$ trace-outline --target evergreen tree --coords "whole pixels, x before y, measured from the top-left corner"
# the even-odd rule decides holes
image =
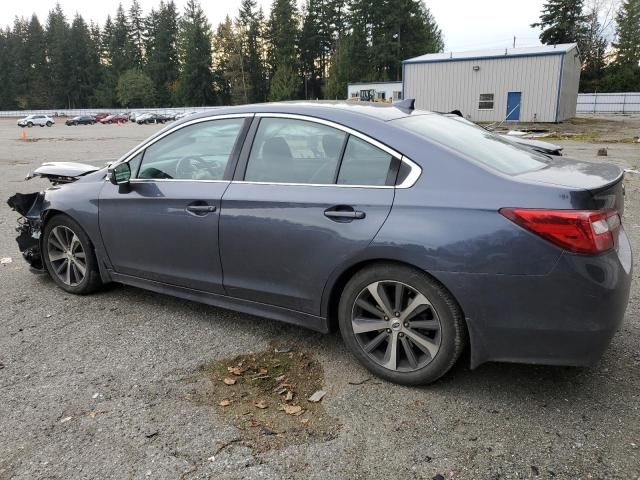
[[[153,82],[158,105],[165,106],[173,105],[179,70],[179,65],[177,48],[178,38],[178,15],[175,4],[172,0],[167,3],[161,2],[158,11],[152,10],[145,22],[146,30],[145,47],[147,58],[146,72]]]
[[[0,88],[0,109],[11,109],[15,108],[14,90],[14,86],[12,82],[13,70],[13,65],[10,48],[11,38],[11,32],[9,28],[0,30],[0,84],[3,88]]]
[[[598,9],[599,2],[594,2],[586,17],[587,21],[587,28],[585,38],[583,42],[583,50],[580,52],[583,66],[580,82],[580,92],[592,92],[602,90],[602,79],[605,73],[606,61],[606,51],[608,44],[607,40],[604,35],[603,28],[600,21],[600,13]]]
[[[266,99],[266,75],[265,68],[262,56],[262,48],[263,44],[262,35],[262,28],[263,20],[261,11],[257,11],[256,6],[256,0],[242,0],[237,21],[238,28],[237,29],[240,35],[243,63],[244,61],[243,70],[245,73],[245,80],[244,84],[246,89],[245,96],[249,103],[264,102]]]
[[[11,72],[11,79],[13,90],[12,94],[13,100],[19,108],[28,108],[30,95],[29,74],[29,63],[28,40],[29,24],[26,19],[16,17],[14,21],[12,33],[9,38],[9,47],[10,61],[12,65]]]
[[[297,49],[299,36],[298,21],[298,14],[294,0],[274,0],[270,16],[268,27],[269,50],[268,55],[268,61],[270,68],[269,100],[280,99],[295,99],[298,94],[298,87],[286,89],[290,84],[278,80],[278,85],[274,86],[278,69],[285,68],[287,73],[298,77],[299,67]],[[284,78],[284,72],[279,78]]]
[[[575,42],[579,44],[581,52],[587,28],[587,20],[583,12],[583,0],[547,0],[543,6],[540,21],[531,25],[533,27],[538,27],[542,29],[540,36],[540,41],[544,44],[563,44]]]
[[[612,44],[615,50],[613,63],[607,68],[606,89],[610,91],[640,91],[640,0],[624,0],[620,6],[616,16],[617,29],[616,34],[616,41]]]
[[[137,68],[133,68],[123,73],[119,78],[116,89],[116,92],[119,103],[124,107],[130,108],[133,107],[146,107],[154,105],[154,85],[152,79]]]
[[[93,42],[89,28],[82,17],[77,14],[72,23],[69,35],[68,50],[69,71],[67,73],[67,82],[69,90],[69,98],[68,102],[71,107],[85,107],[90,105],[95,90],[98,84],[99,76],[99,60],[96,46]]]
[[[48,96],[48,85],[49,77],[46,53],[46,46],[45,33],[36,15],[32,15],[27,29],[26,46],[26,57],[28,61],[26,80],[28,87],[28,108],[47,108]]]
[[[129,32],[131,40],[132,53],[133,61],[133,65],[138,68],[142,67],[144,63],[144,20],[141,7],[138,0],[133,0],[130,8],[128,12],[128,16]]]
[[[249,99],[245,97],[246,89],[244,86],[245,79],[243,75],[244,69],[242,56],[238,47],[241,40],[237,38],[231,18],[227,15],[224,22],[218,25],[213,41],[213,45],[214,59],[213,57],[215,83],[219,102],[224,105],[242,103],[247,103]]]
[[[109,33],[109,38],[107,44],[107,57],[113,74],[116,78],[125,71],[136,65],[135,52],[135,47],[133,42],[129,23],[122,4],[119,4],[113,24],[109,31],[105,27],[105,33]]]
[[[181,69],[178,82],[178,96],[182,103],[189,106],[212,105],[215,101],[213,82],[211,47],[212,43],[210,27],[198,0],[188,0],[186,5],[184,14],[180,21],[179,55],[181,62]]]
[[[46,40],[47,44],[47,56],[49,64],[49,90],[50,94],[49,105],[52,108],[69,108],[70,102],[70,88],[68,80],[68,75],[70,70],[69,57],[69,27],[64,14],[58,3],[55,8],[49,12],[47,24]]]
[[[616,41],[612,44],[616,51],[614,63],[620,65],[638,66],[640,63],[640,0],[624,0],[620,6],[616,16],[617,31],[616,32]]]

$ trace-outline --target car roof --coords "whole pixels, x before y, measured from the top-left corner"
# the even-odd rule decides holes
[[[199,118],[213,115],[219,115],[239,113],[282,113],[306,115],[322,117],[326,115],[334,116],[342,111],[348,115],[352,114],[382,121],[388,121],[412,115],[413,111],[397,107],[390,104],[340,101],[290,101],[285,102],[263,103],[229,107],[213,108],[209,111],[205,111],[189,116],[189,121]]]

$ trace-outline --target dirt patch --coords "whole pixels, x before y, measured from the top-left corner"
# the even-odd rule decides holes
[[[243,355],[206,364],[201,369],[205,378],[197,401],[213,407],[220,416],[226,419],[241,431],[241,437],[233,442],[240,442],[260,452],[296,444],[333,440],[340,426],[326,411],[323,404],[328,400],[326,396],[319,401],[310,401],[309,397],[322,391],[324,375],[320,363],[305,352],[272,349],[268,351]]]

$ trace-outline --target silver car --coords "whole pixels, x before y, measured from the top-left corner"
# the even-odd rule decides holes
[[[16,122],[19,127],[32,127],[35,125],[51,127],[56,122],[53,118],[47,115],[41,114],[32,114]]]

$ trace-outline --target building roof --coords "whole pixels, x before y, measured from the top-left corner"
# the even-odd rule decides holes
[[[403,64],[418,63],[429,63],[453,61],[506,58],[536,56],[555,55],[562,55],[577,47],[577,43],[571,43],[567,44],[547,45],[528,47],[476,50],[460,52],[447,52],[427,54],[402,61]]]
[[[352,82],[348,83],[348,86],[363,85],[376,84],[381,85],[379,84],[385,85],[389,85],[400,84],[403,82],[400,80],[398,81],[376,81],[356,82]]]

